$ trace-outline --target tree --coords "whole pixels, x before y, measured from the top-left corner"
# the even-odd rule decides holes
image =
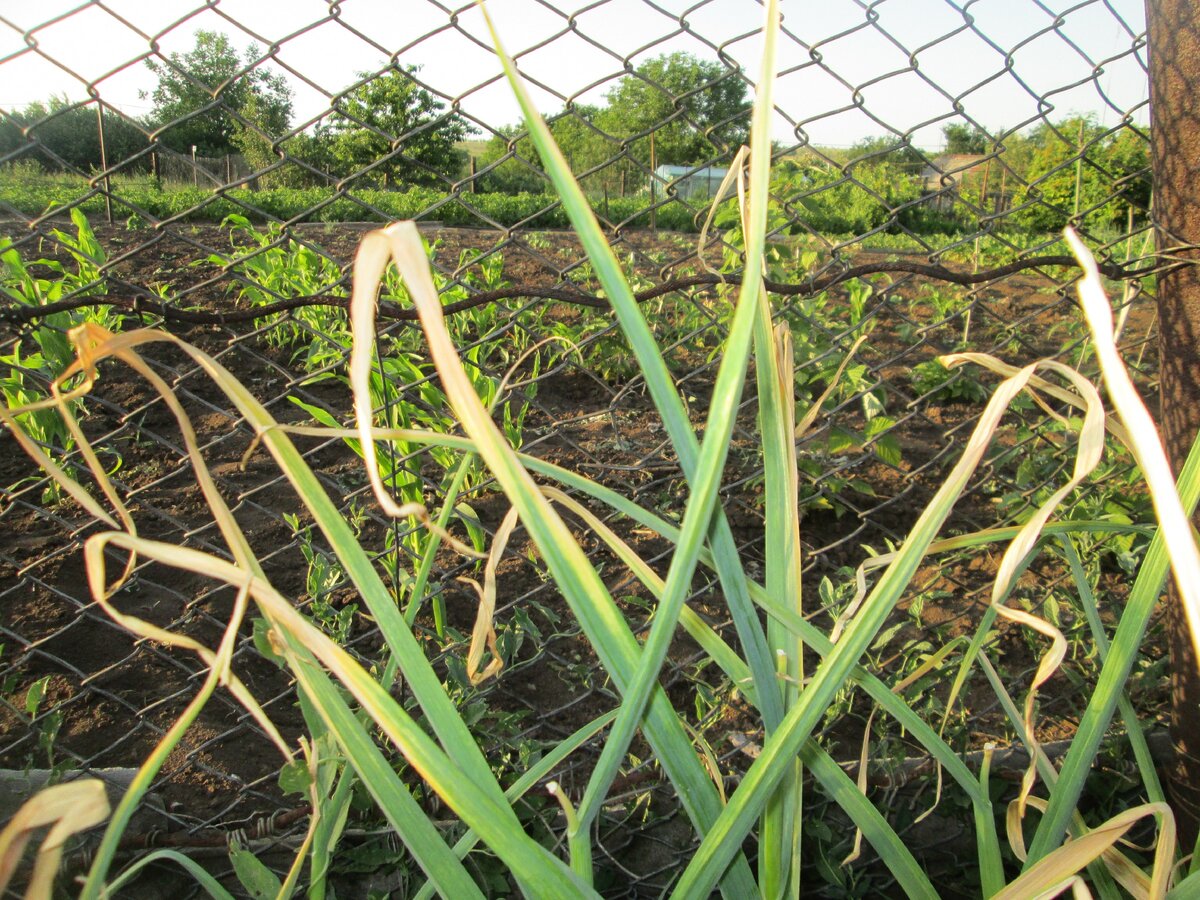
[[[0,155],[26,149],[26,157],[35,159],[46,168],[75,170],[82,173],[101,169],[98,120],[94,103],[74,104],[64,96],[55,96],[46,101],[32,103],[0,124]],[[149,142],[143,131],[135,122],[107,110],[104,117],[106,157],[110,168],[146,149]],[[137,165],[140,170],[148,169],[148,160]]]
[[[231,139],[233,145],[242,155],[250,169],[257,172],[276,164],[279,158],[274,146],[274,138],[289,125],[287,121],[280,122],[272,105],[266,102],[257,94],[251,92],[239,113],[247,124],[235,130]],[[258,184],[263,187],[288,186],[286,173],[276,170],[258,177]]]
[[[1193,247],[1178,248],[1180,235],[1190,244],[1200,232],[1200,157],[1194,150],[1200,137],[1195,108],[1195,85],[1200,82],[1200,8],[1190,0],[1164,0],[1146,4],[1147,33],[1152,51],[1149,56],[1150,98],[1153,115],[1152,142],[1155,232],[1159,251],[1188,263],[1157,275],[1161,423],[1167,451],[1176,472],[1180,473],[1200,427],[1200,368],[1197,364],[1197,336],[1200,332],[1200,272]],[[1193,848],[1200,826],[1200,691],[1200,670],[1181,596],[1174,578],[1170,579],[1166,604],[1171,696],[1170,743],[1174,755],[1165,772],[1172,807],[1184,847]],[[1079,798],[1075,792],[1063,806],[1068,817]],[[1055,841],[1065,828],[1056,830]]]
[[[1152,185],[1149,137],[1128,126],[1114,138],[1108,146],[1106,164],[1116,179],[1113,185],[1121,200],[1133,207],[1135,217],[1143,219],[1149,215],[1150,210]]]
[[[651,163],[651,132],[655,165],[700,165],[727,155],[748,139],[750,109],[746,84],[739,74],[717,62],[703,61],[684,51],[649,59],[607,93],[607,106],[573,103],[549,120],[550,130],[585,191],[592,195],[633,193],[647,186],[646,172]],[[545,190],[547,184],[539,157],[527,137],[517,138],[517,130],[502,130],[491,139],[480,161],[484,167],[501,162],[480,181],[484,189],[513,192]],[[504,160],[511,147],[515,157]]]
[[[604,132],[622,139],[633,138],[629,145],[631,154],[645,166],[650,162],[650,132],[654,134],[655,164],[696,165],[728,154],[747,141],[751,108],[747,96],[747,86],[740,74],[715,61],[705,61],[685,52],[675,52],[647,60],[637,67],[634,74],[624,77],[607,95],[608,106],[596,114],[595,123]]]
[[[596,123],[603,113],[602,108],[585,104],[572,104],[570,108],[547,120],[551,132],[573,172],[577,175],[584,190],[594,196],[606,191],[616,195],[645,185],[644,173],[638,173],[623,152],[620,140],[602,131]],[[493,171],[487,173],[482,180],[483,189],[513,193],[522,191],[535,192],[548,190],[549,183],[535,147],[523,131],[516,128],[502,128],[489,142],[481,159],[481,167],[486,167],[502,160]],[[503,158],[509,154],[511,143],[513,156],[508,159]]]
[[[212,157],[235,153],[250,146],[269,144],[269,138],[287,133],[292,112],[292,94],[283,76],[260,69],[243,70],[259,57],[255,45],[247,46],[244,63],[226,35],[203,30],[195,32],[196,45],[185,54],[171,53],[167,62],[146,61],[147,66],[159,79],[151,95],[155,107],[151,117],[154,126],[163,129],[159,141],[179,153],[190,153],[193,145],[199,155]]]
[[[1028,228],[1040,231],[1058,231],[1071,219],[1077,213],[1085,226],[1122,225],[1132,205],[1136,215],[1148,209],[1150,196],[1148,145],[1142,136],[1127,128],[1114,137],[1092,116],[1075,116],[1052,125],[1043,123],[1030,134],[1030,141],[1034,148],[1024,177],[1029,186],[1017,199],[1018,207],[1014,212],[1013,219]]]
[[[912,174],[922,167],[926,160],[921,152],[913,147],[906,139],[892,135],[864,138],[853,144],[849,151],[850,166],[868,168],[886,164],[906,170]]]
[[[1016,130],[1000,128],[995,131],[995,145],[1000,154],[999,158],[1010,172],[1020,180],[1026,180],[1033,157],[1038,148],[1033,139],[1029,135]]]
[[[606,107],[575,103],[548,120],[551,132],[584,190],[591,195],[632,193],[647,187],[646,171],[651,163],[651,132],[653,137],[655,165],[700,165],[727,154],[747,140],[750,111],[746,84],[738,73],[717,62],[703,61],[683,51],[647,60],[608,93]],[[517,138],[517,130],[502,130],[491,139],[481,159],[483,167],[502,161],[480,181],[484,189],[513,192],[545,190],[547,184],[539,158],[528,137]],[[511,148],[515,158],[503,160]]]
[[[945,152],[949,154],[972,154],[977,155],[986,153],[990,142],[987,134],[964,123],[949,123],[942,130],[946,143]]]
[[[552,134],[574,172],[582,173],[602,165],[622,153],[622,143],[599,125],[609,111],[593,105],[573,104],[570,108],[551,119],[549,123]]]
[[[537,153],[528,137],[522,137],[524,130],[516,126],[502,126],[488,141],[478,161],[480,171],[493,167],[479,178],[479,189],[486,192],[500,192],[513,194],[522,192],[537,193],[547,189],[548,181]]]
[[[387,186],[397,183],[433,185],[457,178],[465,161],[465,154],[455,147],[455,143],[464,139],[470,129],[458,114],[443,112],[445,106],[413,78],[417,68],[401,69],[397,67],[382,74],[359,73],[360,83],[343,94],[334,103],[335,114],[320,130],[319,136],[327,142],[333,173],[345,177],[369,168]]]
[[[293,188],[326,187],[338,180],[330,174],[336,167],[330,158],[328,142],[319,135],[310,131],[301,131],[282,141],[280,146],[287,162],[285,166],[272,172],[266,182],[270,186]],[[247,159],[253,165],[253,158],[247,153]]]

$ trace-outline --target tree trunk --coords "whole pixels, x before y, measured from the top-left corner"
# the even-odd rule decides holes
[[[1195,99],[1200,96],[1200,7],[1192,0],[1146,0],[1149,47],[1154,211],[1159,247],[1200,244],[1200,108]],[[1169,457],[1178,472],[1200,427],[1200,268],[1189,265],[1158,279],[1161,392],[1160,420]],[[1200,813],[1200,676],[1185,622],[1172,581],[1167,600],[1172,699],[1171,734],[1176,752],[1169,776],[1171,800],[1179,826],[1183,850],[1189,853],[1195,841]],[[1200,257],[1193,251],[1175,252],[1179,256]]]

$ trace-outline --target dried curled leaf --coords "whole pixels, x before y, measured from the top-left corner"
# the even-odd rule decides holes
[[[4,891],[13,877],[25,847],[36,830],[50,826],[38,852],[33,872],[25,894],[28,899],[50,897],[66,840],[72,835],[98,825],[107,818],[110,808],[103,783],[97,779],[81,779],[46,788],[27,801],[0,834],[0,892]]]

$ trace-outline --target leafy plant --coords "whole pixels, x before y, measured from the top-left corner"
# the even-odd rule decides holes
[[[55,708],[39,717],[47,692],[51,676],[43,676],[31,685],[26,692],[24,702],[25,711],[31,721],[35,722],[38,735],[38,747],[42,754],[46,764],[57,770],[58,766],[55,759],[55,744],[64,719],[63,710]]]
[[[952,371],[935,359],[919,363],[910,370],[909,379],[913,390],[920,398],[941,402],[953,402],[960,401],[972,403],[982,403],[987,397],[987,392],[982,383],[969,372],[959,371]]]
[[[348,604],[337,610],[329,600],[329,594],[345,581],[345,574],[338,562],[323,550],[314,545],[311,527],[301,528],[298,516],[284,513],[284,520],[292,529],[298,539],[301,553],[307,566],[305,584],[307,597],[310,602],[309,610],[315,621],[338,643],[343,645],[348,642],[354,616],[358,609],[357,604]]]
[[[794,223],[791,227],[795,233],[802,233],[802,229],[826,233],[847,232],[856,235],[887,229],[894,231],[901,227],[915,226],[917,231],[936,230],[921,227],[918,200],[921,192],[918,180],[894,162],[866,161],[838,167],[825,162],[808,164],[789,161],[778,167],[773,177],[772,195],[782,198],[783,208]]]
[[[492,226],[540,228],[564,228],[570,224],[554,194],[541,192],[461,194],[418,185],[404,192],[356,186],[350,196],[341,196],[329,187],[237,187],[215,192],[201,187],[160,184],[148,177],[113,180],[112,195],[124,215],[133,214],[146,221],[174,219],[190,222],[220,222],[232,215],[245,216],[261,222],[279,220],[310,223],[379,222],[420,217],[428,219],[436,209],[436,221],[449,226],[474,227]],[[39,174],[28,178],[22,169],[0,166],[0,200],[30,218],[77,209],[86,214],[104,215],[106,201],[84,178]],[[628,228],[647,228],[650,220],[645,197],[591,198],[592,208]],[[655,212],[658,228],[692,233],[698,230],[696,211],[680,202],[668,202]]]
[[[436,185],[454,177],[462,167],[466,157],[455,145],[473,129],[457,114],[443,112],[445,106],[416,80],[417,69],[394,66],[382,73],[359,72],[357,83],[334,99],[334,115],[320,127],[316,139],[328,161],[324,166],[329,173],[340,177],[355,176],[380,180],[385,188],[401,183]],[[393,154],[395,142],[404,137],[403,155]]]
[[[160,140],[178,153],[186,154],[194,150],[203,156],[217,156],[254,149],[264,141],[255,129],[269,135],[280,135],[287,130],[292,111],[292,91],[282,75],[255,66],[260,52],[254,44],[246,48],[243,61],[227,35],[218,31],[196,30],[194,46],[184,53],[171,53],[166,60],[146,59],[146,67],[159,79],[150,96],[155,106],[150,119],[161,132]],[[221,98],[222,107],[212,108],[213,98]]]
[[[878,888],[874,870],[860,871],[830,856],[826,823],[806,821],[806,776],[859,829],[905,896],[935,897],[935,887],[901,834],[901,824],[870,801],[817,737],[830,712],[857,694],[890,717],[941,766],[972,816],[981,893],[1006,900],[1052,894],[1086,879],[1103,894],[1115,894],[1117,881],[1149,896],[1163,897],[1175,876],[1175,827],[1135,715],[1123,692],[1171,564],[1187,615],[1200,635],[1200,560],[1186,516],[1200,498],[1200,448],[1191,453],[1175,487],[1148,415],[1127,380],[1112,340],[1111,312],[1087,248],[1067,235],[1087,275],[1080,292],[1119,420],[1107,421],[1098,388],[1064,364],[1044,360],[1019,369],[978,353],[945,357],[945,366],[984,365],[1003,376],[955,464],[900,545],[869,557],[856,572],[853,590],[831,581],[822,598],[837,614],[828,631],[809,621],[802,601],[797,438],[810,416],[797,420],[797,344],[763,288],[779,4],[769,0],[751,141],[742,269],[703,430],[693,423],[641,306],[508,56],[498,49],[534,142],[628,341],[688,486],[682,520],[671,523],[606,486],[513,449],[458,351],[418,228],[404,221],[367,235],[356,261],[351,318],[355,428],[285,428],[211,355],[169,334],[144,330],[115,335],[87,323],[72,333],[79,357],[60,378],[86,382],[54,405],[66,419],[103,358],[119,357],[171,399],[138,351],[161,342],[186,355],[213,378],[284,473],[382,637],[387,653],[375,668],[364,667],[271,586],[233,514],[213,483],[191,428],[181,427],[192,467],[230,553],[224,556],[147,539],[128,525],[133,517],[101,467],[91,466],[107,506],[25,440],[71,498],[106,526],[84,545],[89,581],[98,606],[141,637],[198,654],[209,671],[195,699],[157,745],[113,814],[80,894],[86,900],[119,891],[139,868],[159,860],[180,864],[216,897],[225,890],[196,863],[161,849],[109,880],[112,862],[131,812],[218,684],[227,687],[281,751],[286,788],[305,793],[313,811],[303,844],[284,879],[235,847],[233,868],[247,890],[289,897],[307,864],[320,897],[356,783],[368,793],[427,881],[415,894],[481,897],[499,871],[506,889],[538,897],[597,897],[592,830],[622,767],[647,759],[632,743],[639,733],[677,794],[699,841],[673,887],[679,897],[797,896],[804,887],[798,851],[809,828],[817,840],[819,877],[862,892]],[[396,500],[405,474],[378,462],[383,441],[477,455],[513,506],[493,540],[479,591],[481,612],[495,604],[496,565],[519,518],[597,662],[587,666],[620,692],[619,706],[547,750],[510,783],[503,782],[470,733],[477,707],[457,703],[393,595],[348,522],[291,441],[290,432],[357,439],[378,505],[387,515],[445,524],[452,510],[444,503],[436,519]],[[1147,480],[1159,521],[1111,639],[1096,614],[1087,618],[1102,669],[1062,768],[1055,769],[1038,742],[1037,695],[1062,660],[1066,640],[1056,624],[1008,601],[1043,541],[1060,541],[1084,610],[1098,607],[1074,541],[1076,531],[1128,533],[1127,524],[1055,520],[1064,503],[1104,456],[1106,428],[1128,448]],[[1018,526],[938,539],[959,496],[989,453],[1008,407],[1026,390],[1078,411],[1074,418],[1055,413],[1076,441],[1076,464]],[[875,657],[891,640],[886,625],[931,554],[991,547],[1006,544],[988,603],[969,638],[939,645],[928,635],[901,659],[901,681],[886,683]],[[375,346],[376,297],[393,263],[418,314],[446,402],[464,435],[377,420],[372,373],[389,354]],[[660,685],[661,671],[681,627],[743,695],[762,724],[761,749],[727,797],[717,762]],[[127,575],[109,576],[110,548],[229,584],[238,596],[217,649],[122,613],[113,605]],[[1011,866],[1004,866],[988,746],[976,772],[939,731],[972,676],[981,673],[1033,762],[1006,815]],[[750,576],[721,503],[720,485],[750,369],[754,370],[764,470],[764,583]],[[252,603],[263,620],[256,645],[295,678],[308,731],[297,752],[279,733],[233,669],[234,646]],[[1137,763],[1145,801],[1100,822],[1088,819],[1078,803],[1102,740],[1118,714]],[[547,785],[561,810],[552,845],[521,815],[521,796],[603,730],[602,748],[581,797]],[[654,599],[654,616],[641,636],[635,634],[560,508],[600,539]],[[1021,710],[991,662],[989,638],[999,617],[1042,650]],[[685,603],[698,566],[714,569],[738,639],[736,649]],[[375,734],[461,823],[452,845],[418,804]],[[640,557],[605,517],[612,512],[672,544],[665,576]],[[1152,860],[1140,865],[1119,841],[1145,819],[1158,825]],[[504,656],[485,613],[473,632],[470,659]],[[499,861],[482,886],[462,859],[478,841]],[[925,677],[942,668],[955,673],[942,707],[925,700]],[[867,338],[867,301],[861,297],[850,332]],[[1180,871],[1177,896],[1189,896],[1200,877]],[[19,433],[20,408],[0,417]],[[400,678],[412,700],[408,706],[392,690]],[[745,850],[753,833],[759,850],[752,863]],[[846,352],[835,375],[850,371]]]
[[[245,215],[232,214],[225,217],[221,226],[229,229],[236,254],[210,254],[205,261],[228,270],[237,278],[227,288],[252,305],[268,305],[284,299],[345,295],[343,274],[334,262],[308,245],[298,242],[278,224],[271,224],[264,230],[258,230]],[[297,354],[305,358],[306,368],[314,367],[313,359],[327,343],[339,344],[344,347],[348,341],[348,326],[343,312],[332,306],[316,305],[303,307],[278,317],[277,322],[268,333],[268,340],[278,346],[299,347]]]
[[[0,390],[10,407],[28,408],[19,419],[27,435],[42,446],[65,453],[75,447],[76,437],[63,418],[47,404],[47,387],[74,361],[75,355],[67,334],[70,328],[89,322],[108,329],[120,329],[123,317],[108,306],[100,305],[53,313],[43,317],[27,338],[38,349],[30,350],[25,339],[13,340],[6,353],[0,353]],[[103,270],[107,257],[83,213],[73,208],[70,216],[75,229],[73,234],[55,228],[51,233],[56,243],[66,250],[74,265],[65,265],[56,259],[41,258],[27,263],[9,238],[0,237],[0,290],[10,301],[27,306],[42,306],[70,298],[104,297],[108,292]],[[57,484],[50,482],[44,499],[52,502],[59,497]],[[82,399],[72,401],[75,415],[85,412]]]

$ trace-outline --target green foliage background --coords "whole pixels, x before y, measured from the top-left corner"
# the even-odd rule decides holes
[[[283,76],[263,68],[261,51],[251,44],[240,53],[225,35],[198,30],[192,50],[146,61],[157,80],[151,113],[142,121],[109,109],[104,116],[108,169],[130,178],[111,184],[121,217],[221,219],[230,214],[301,221],[376,221],[416,215],[453,225],[563,227],[568,223],[551,192],[542,164],[522,126],[500,126],[470,161],[463,142],[479,132],[422,83],[418,69],[395,64],[381,72],[368,73],[334,97],[326,116],[305,129],[292,128],[292,92]],[[914,147],[906,134],[865,137],[848,149],[810,148],[789,152],[777,147],[771,194],[789,232],[861,235],[883,231],[934,234],[975,230],[984,216],[1003,214],[1002,228],[1033,233],[1058,231],[1071,220],[1091,229],[1111,229],[1145,219],[1151,192],[1146,136],[1128,123],[1110,130],[1091,116],[1075,115],[1027,130],[989,134],[964,121],[944,125],[945,153],[979,157],[980,163],[954,163],[949,176],[933,165],[939,157]],[[652,172],[657,166],[720,167],[746,139],[750,113],[747,81],[721,63],[676,51],[647,59],[613,85],[600,104],[571,102],[549,121],[551,132],[598,213],[611,224],[648,226]],[[96,213],[103,205],[89,181],[36,178],[30,162],[51,173],[90,177],[102,169],[95,104],[50,98],[0,119],[0,154],[18,165],[0,173],[0,195],[9,206],[31,217],[68,204]],[[151,134],[162,148],[211,158],[240,153],[254,175],[247,188],[201,191],[139,179],[151,171]],[[668,229],[695,231],[701,209],[672,201],[666,189],[654,223]],[[939,203],[927,202],[926,191],[949,185],[954,177],[954,192]],[[331,193],[337,187],[350,187],[354,199]],[[464,182],[476,193],[455,193]]]

